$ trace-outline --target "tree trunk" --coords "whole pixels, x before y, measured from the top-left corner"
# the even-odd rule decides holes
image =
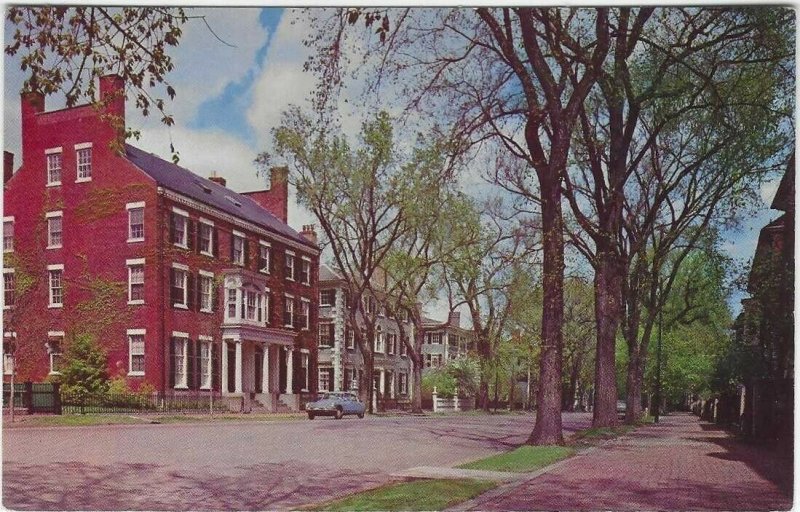
[[[632,424],[639,420],[642,415],[641,399],[643,390],[644,372],[646,367],[647,351],[646,343],[638,343],[638,340],[633,340],[629,345],[629,359],[626,379],[627,385],[626,412],[625,423]],[[649,337],[649,332],[645,334]]]
[[[482,374],[479,389],[479,403],[480,407],[483,411],[488,412],[489,410],[489,385],[487,379]]]
[[[422,413],[422,393],[421,388],[422,368],[421,361],[416,361],[412,357],[412,399],[411,408],[413,413]]]
[[[568,402],[565,403],[565,410],[571,412],[575,412],[575,399],[577,388],[578,375],[580,370],[581,358],[580,354],[577,354],[575,360],[572,365],[568,389]]]
[[[527,443],[537,445],[563,444],[561,413],[561,390],[563,355],[563,336],[562,331],[564,312],[563,282],[564,278],[564,248],[560,185],[560,174],[551,170],[549,174],[539,173],[539,179],[542,197],[543,277],[542,344],[540,358],[539,388],[537,394],[536,418],[534,428]]]
[[[622,314],[622,284],[623,278],[617,258],[610,250],[598,248],[598,255],[594,282],[595,288],[595,310],[597,333],[595,368],[595,394],[592,427],[605,427],[617,425],[616,401],[617,397],[615,357],[616,337]]]

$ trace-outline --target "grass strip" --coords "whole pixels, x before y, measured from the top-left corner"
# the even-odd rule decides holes
[[[387,485],[374,489],[354,494],[348,497],[318,505],[307,510],[344,511],[413,511],[442,510],[472,498],[495,487],[497,483],[493,482],[469,479],[445,480],[441,479],[421,479]]]
[[[523,445],[514,450],[457,466],[461,469],[468,469],[511,472],[532,472],[571,456],[576,452],[570,447],[550,445],[544,446],[537,446]]]
[[[142,424],[147,422],[146,418],[139,418],[126,415],[98,415],[90,415],[64,415],[42,416],[26,416],[18,417],[13,424],[9,420],[4,421],[3,427],[7,428],[45,426],[87,426],[102,425],[125,424]]]

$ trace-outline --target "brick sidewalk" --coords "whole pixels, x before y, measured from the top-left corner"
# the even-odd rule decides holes
[[[663,417],[660,424],[641,428],[630,435],[568,460],[539,477],[508,484],[482,495],[456,509],[481,510],[789,510],[792,503],[792,468],[790,455],[777,456],[766,449],[742,444],[714,426],[703,422],[688,414],[677,414]]]

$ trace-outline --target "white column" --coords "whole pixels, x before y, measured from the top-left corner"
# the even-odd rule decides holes
[[[286,384],[286,394],[293,394],[292,382],[293,384],[293,351],[290,347],[286,349],[287,354],[286,357],[287,361]]]
[[[386,390],[385,381],[386,373],[385,369],[381,369],[380,371],[379,390],[383,398],[384,397],[385,399]]]
[[[235,393],[242,393],[242,341],[237,339],[235,347]]]
[[[393,371],[391,374],[391,377],[389,385],[390,387],[390,398],[394,399],[395,397],[395,388],[396,372]]]
[[[262,393],[266,394],[271,391],[270,387],[269,370],[269,357],[270,345],[266,344],[263,348],[262,359]]]
[[[227,374],[228,376],[228,349],[227,351],[228,343],[226,340],[223,340],[220,346],[222,362],[222,366],[220,378],[221,389],[226,395],[229,391],[228,386]]]

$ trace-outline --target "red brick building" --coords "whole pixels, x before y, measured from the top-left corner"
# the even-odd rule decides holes
[[[301,391],[316,391],[316,337],[318,321],[318,249],[312,225],[299,234],[287,225],[288,186],[285,169],[272,169],[271,189],[239,194],[225,187],[224,178],[207,179],[127,144],[108,120],[124,119],[124,83],[115,75],[100,79],[100,102],[46,113],[42,94],[22,94],[22,166],[12,175],[13,155],[5,154],[4,213],[4,339],[16,338],[16,379],[40,381],[57,371],[61,354],[77,334],[92,334],[107,353],[110,376],[123,376],[134,389],[148,382],[162,395],[219,391],[235,406],[277,408],[280,401],[296,409]]]

